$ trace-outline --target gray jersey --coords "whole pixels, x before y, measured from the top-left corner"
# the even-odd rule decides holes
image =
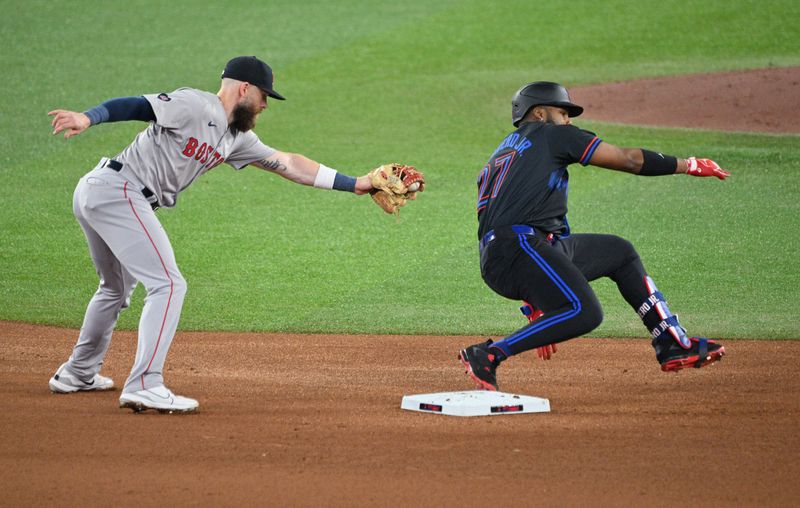
[[[276,151],[262,143],[253,131],[233,134],[228,129],[227,117],[221,102],[216,94],[189,88],[181,88],[171,93],[152,94],[143,96],[152,106],[156,119],[127,146],[115,159],[124,164],[126,171],[132,172],[144,186],[153,191],[161,206],[170,207],[174,206],[179,193],[186,188],[198,177],[224,161],[238,170],[255,161],[269,157]]]

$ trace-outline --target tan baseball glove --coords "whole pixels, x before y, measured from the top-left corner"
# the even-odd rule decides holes
[[[399,207],[404,206],[408,200],[416,200],[416,193],[423,191],[425,186],[424,175],[414,167],[394,163],[383,165],[370,171],[369,175],[374,188],[370,193],[374,201],[387,213],[399,215]]]

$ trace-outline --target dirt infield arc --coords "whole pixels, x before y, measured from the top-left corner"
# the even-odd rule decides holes
[[[503,390],[550,398],[553,409],[549,414],[472,418],[454,418],[399,410],[403,394],[471,389],[455,357],[457,350],[477,337],[255,335],[181,332],[175,339],[166,377],[177,392],[198,397],[202,407],[195,415],[133,414],[116,406],[119,392],[50,394],[46,382],[74,342],[76,330],[0,322],[0,404],[3,408],[0,450],[2,505],[127,506],[671,506],[681,500],[697,506],[794,506],[800,498],[798,457],[800,453],[800,378],[796,364],[799,341],[728,341],[729,355],[718,366],[672,374],[661,373],[646,340],[578,339],[565,344],[549,363],[524,357],[504,365],[501,377]],[[129,371],[137,341],[134,332],[116,333],[103,372],[120,384]]]
[[[585,107],[583,118],[617,123],[747,132],[780,133],[800,133],[800,67],[776,68],[652,78],[570,88],[570,93],[575,102]]]

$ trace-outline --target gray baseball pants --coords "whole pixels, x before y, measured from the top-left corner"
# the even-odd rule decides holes
[[[83,379],[90,379],[100,370],[121,310],[128,307],[131,295],[139,280],[144,286],[147,293],[139,325],[137,351],[132,370],[123,388],[123,392],[131,392],[163,385],[163,366],[178,323],[187,285],[177,266],[172,247],[166,234],[150,204],[141,192],[143,187],[133,175],[117,172],[105,166],[105,158],[93,170],[81,178],[74,192],[73,211],[86,236],[90,254],[100,279],[99,286],[87,308],[80,334],[67,367],[72,373]]]

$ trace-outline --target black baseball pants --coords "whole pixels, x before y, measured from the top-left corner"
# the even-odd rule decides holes
[[[646,273],[638,254],[630,242],[618,236],[601,234],[575,234],[563,239],[547,240],[546,236],[538,231],[532,234],[519,234],[507,229],[495,231],[495,238],[484,245],[481,254],[481,272],[485,283],[499,295],[515,300],[524,300],[544,312],[543,316],[494,344],[508,356],[546,345],[561,342],[588,333],[601,324],[603,315],[601,306],[589,282],[602,277],[609,277],[616,283],[624,299],[636,310],[649,295],[644,280]]]

